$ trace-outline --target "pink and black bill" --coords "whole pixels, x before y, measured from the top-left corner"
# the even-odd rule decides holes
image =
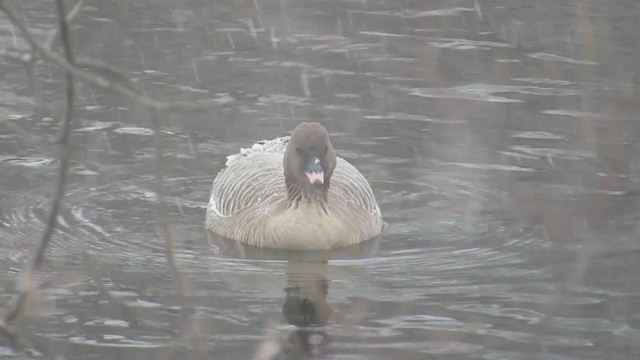
[[[316,186],[320,186],[320,185],[324,184],[324,170],[321,162],[318,157],[312,157],[307,164],[304,171],[310,183]]]

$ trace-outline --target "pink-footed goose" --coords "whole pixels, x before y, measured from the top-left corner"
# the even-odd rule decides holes
[[[213,183],[206,215],[207,227],[221,236],[259,247],[308,250],[315,249],[331,249],[355,244],[379,236],[383,225],[381,213],[368,182],[356,168],[345,160],[336,156],[326,129],[317,122],[299,123],[290,136],[260,143],[228,158],[226,166],[216,177]]]

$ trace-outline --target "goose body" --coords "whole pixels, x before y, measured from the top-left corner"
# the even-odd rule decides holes
[[[336,157],[325,128],[317,123],[302,123],[295,128],[291,137],[284,137],[262,142],[229,157],[226,166],[216,177],[213,183],[206,215],[206,223],[208,228],[221,236],[256,246],[283,249],[331,249],[355,244],[380,235],[383,223],[381,213],[372,191],[364,176],[352,165],[344,159]]]

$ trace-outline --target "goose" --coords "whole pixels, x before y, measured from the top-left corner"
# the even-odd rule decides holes
[[[383,225],[382,215],[371,188],[364,176],[350,163],[336,155],[326,128],[317,122],[303,122],[296,126],[290,136],[259,142],[249,149],[243,149],[240,153],[228,157],[226,165],[214,179],[206,212],[206,227],[220,236],[263,248],[305,250],[327,250],[353,245],[376,237],[381,233]]]

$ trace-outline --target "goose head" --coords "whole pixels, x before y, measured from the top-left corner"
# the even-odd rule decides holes
[[[331,177],[336,166],[336,156],[327,131],[322,125],[316,122],[305,122],[299,124],[293,131],[284,153],[283,163],[285,180],[290,200],[299,200],[303,197],[310,199],[317,199],[326,200],[326,195],[329,188]]]

